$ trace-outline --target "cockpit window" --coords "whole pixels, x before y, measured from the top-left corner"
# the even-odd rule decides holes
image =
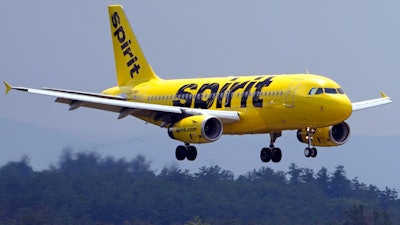
[[[317,89],[315,94],[323,94],[324,92],[322,88],[319,88]]]
[[[308,94],[309,95],[314,95],[323,94],[324,93],[323,88],[311,88]]]
[[[337,90],[334,88],[325,88],[325,93],[330,94],[337,94]]]
[[[309,95],[314,95],[317,89],[315,88],[311,88],[308,94]]]
[[[344,91],[340,88],[311,88],[309,91],[308,95],[316,95],[325,93],[328,94],[344,94]]]
[[[344,94],[344,91],[340,88],[337,89],[337,90],[339,94]]]

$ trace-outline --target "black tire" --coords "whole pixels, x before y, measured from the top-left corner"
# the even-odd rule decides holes
[[[177,160],[181,161],[185,159],[187,156],[187,151],[185,146],[179,145],[181,146],[177,146],[175,154]]]
[[[306,149],[305,147],[304,153],[305,157],[309,158],[311,155],[311,149],[307,147]]]
[[[193,146],[189,146],[187,150],[187,156],[186,156],[189,161],[194,161],[196,159],[197,155],[197,151],[196,147]]]
[[[282,157],[282,153],[280,149],[278,148],[274,148],[272,151],[272,161],[275,163],[279,163],[281,161]]]
[[[271,149],[267,148],[263,148],[260,153],[260,157],[262,162],[269,162],[272,158],[272,154]]]
[[[317,149],[315,148],[311,148],[311,157],[314,158],[317,156]]]

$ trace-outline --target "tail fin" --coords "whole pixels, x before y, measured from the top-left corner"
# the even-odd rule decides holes
[[[109,5],[108,8],[110,19],[110,24],[113,44],[118,86],[132,85],[132,86],[155,79],[159,79],[153,71],[151,67],[148,63],[145,57],[135,36],[127,18],[121,5]]]

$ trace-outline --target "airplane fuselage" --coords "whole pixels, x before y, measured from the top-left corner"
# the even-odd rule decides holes
[[[293,130],[308,127],[316,128],[330,126],[344,121],[352,114],[351,103],[338,84],[332,80],[322,76],[307,74],[296,74],[292,75],[270,75],[248,76],[236,76],[192,79],[158,80],[142,83],[133,87],[125,87],[118,86],[103,91],[104,94],[117,95],[125,95],[132,101],[164,105],[215,110],[227,110],[238,111],[240,115],[240,121],[233,125],[227,124],[224,128],[224,134],[268,133],[285,129]],[[159,122],[148,118],[140,118],[159,126]]]

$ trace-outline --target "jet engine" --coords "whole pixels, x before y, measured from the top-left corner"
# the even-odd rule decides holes
[[[217,140],[221,137],[223,130],[223,125],[221,121],[217,118],[212,116],[206,115],[197,115],[193,116],[190,116],[182,119],[168,128],[168,133],[171,138],[181,141],[185,143],[206,143],[213,142]]]
[[[342,123],[335,125],[327,127],[322,128],[318,128],[313,132],[312,137],[312,145],[317,146],[326,146],[324,147],[332,146],[336,146],[344,144],[349,138],[350,134],[350,129],[349,125],[345,122],[342,122]],[[299,141],[304,143],[308,143],[307,135],[307,131],[306,129],[302,129],[297,131],[297,137]]]

